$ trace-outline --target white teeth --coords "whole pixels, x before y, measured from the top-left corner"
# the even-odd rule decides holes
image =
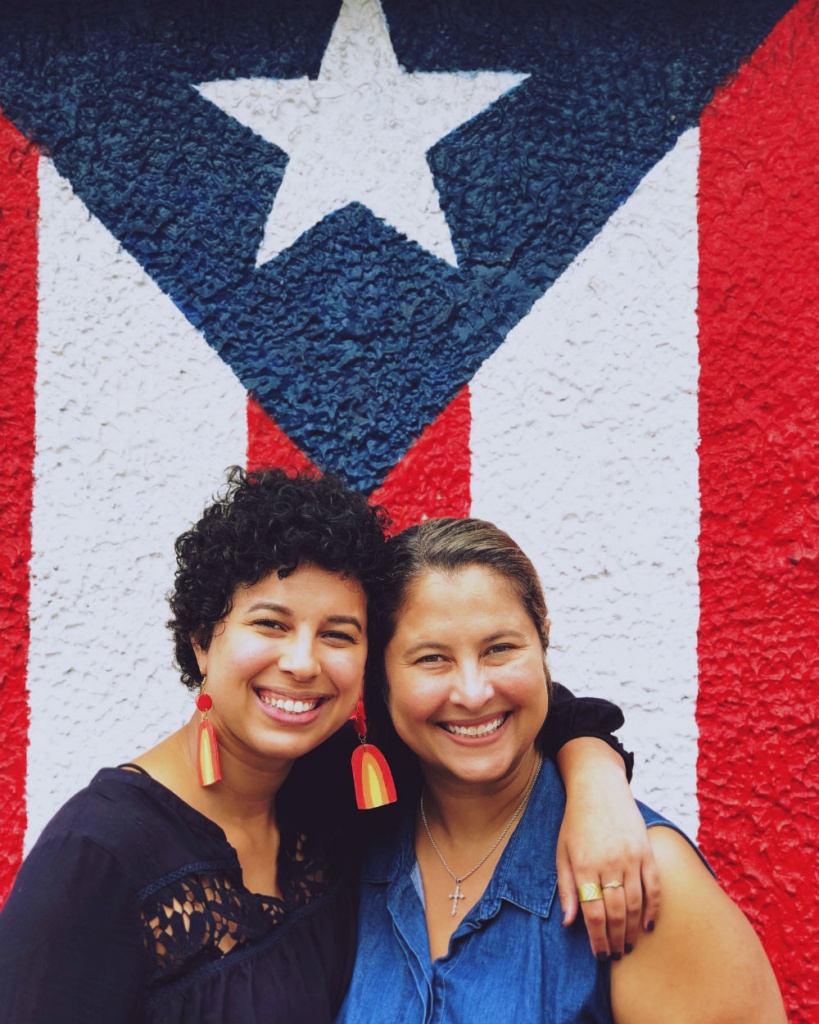
[[[277,698],[273,699],[260,692],[259,696],[262,702],[268,705],[289,713],[298,714],[314,710],[318,705],[320,698],[308,701]]]
[[[502,715],[496,719],[479,726],[473,726],[465,727],[443,723],[443,728],[450,733],[461,736],[474,737],[482,737],[490,734],[498,730],[504,723],[506,716]]]

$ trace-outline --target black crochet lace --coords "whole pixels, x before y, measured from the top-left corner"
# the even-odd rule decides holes
[[[311,902],[325,893],[331,883],[324,860],[312,854],[303,834],[283,835],[278,864],[278,879],[282,898],[251,893],[242,886],[234,865],[189,865],[162,880],[141,894],[144,945],[153,966],[150,984],[160,983],[258,942],[284,921],[287,913]]]

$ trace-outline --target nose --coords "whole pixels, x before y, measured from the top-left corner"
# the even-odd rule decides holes
[[[460,664],[453,676],[453,682],[450,697],[451,703],[458,705],[470,711],[478,711],[486,705],[493,695],[494,691],[488,676],[479,664],[475,663]]]
[[[295,631],[287,638],[279,655],[278,663],[280,670],[292,676],[300,682],[306,682],[315,678],[320,672],[320,666],[314,650],[312,633]]]

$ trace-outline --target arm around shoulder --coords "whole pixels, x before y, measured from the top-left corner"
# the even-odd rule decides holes
[[[747,919],[718,885],[688,842],[672,828],[656,827],[649,830],[663,888],[663,913],[653,934],[645,938],[634,952],[612,967],[611,994],[616,1024],[759,1024],[786,1024],[785,1011],[773,971],[760,942]]]

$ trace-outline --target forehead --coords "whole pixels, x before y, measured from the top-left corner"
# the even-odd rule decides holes
[[[408,589],[398,616],[397,628],[411,621],[422,619],[438,620],[442,623],[462,619],[513,617],[523,616],[528,619],[528,613],[515,586],[506,576],[480,565],[470,565],[453,571],[448,570],[428,569],[416,578]]]
[[[281,579],[275,570],[253,585],[239,585],[234,594],[233,608],[245,608],[259,601],[268,601],[303,611],[310,608],[320,611],[333,610],[336,606],[353,607],[359,614],[366,609],[366,598],[362,584],[354,577],[326,570],[311,563],[300,563],[296,570]]]

